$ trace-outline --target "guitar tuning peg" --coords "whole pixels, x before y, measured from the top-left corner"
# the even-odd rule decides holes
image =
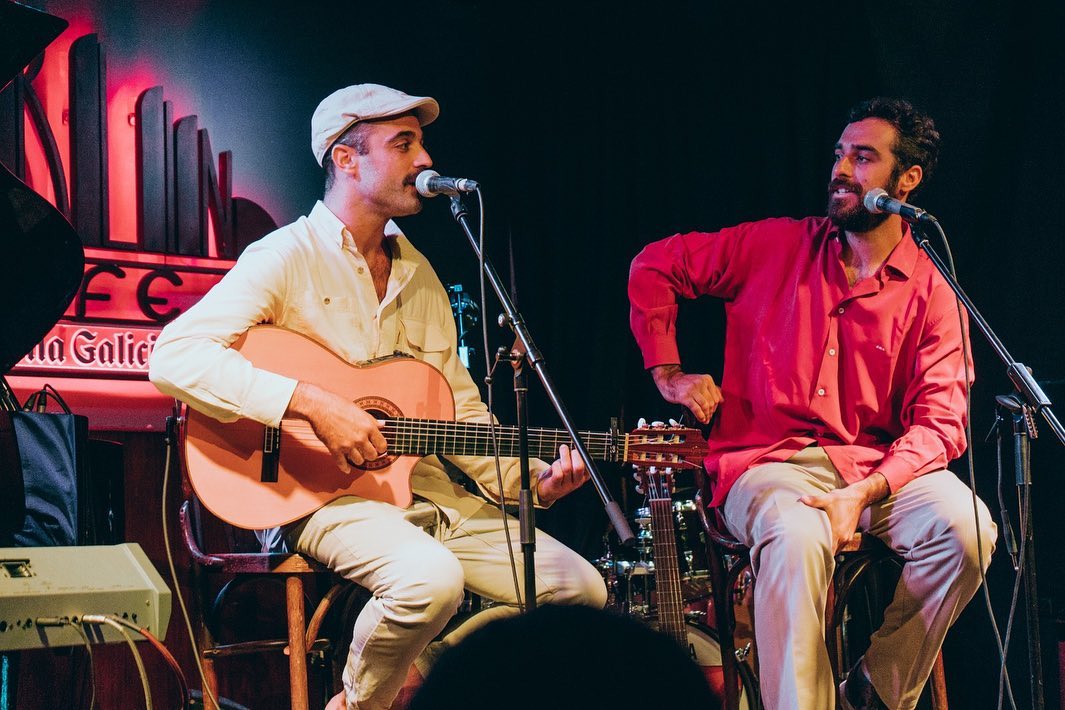
[[[671,427],[680,427],[681,425],[678,421],[670,417],[669,422],[669,423]]]
[[[641,417],[638,421],[637,426],[638,429],[642,429],[647,427],[647,421],[645,418]]]
[[[665,426],[664,422],[660,421],[655,421],[651,423],[652,428],[661,428]]]

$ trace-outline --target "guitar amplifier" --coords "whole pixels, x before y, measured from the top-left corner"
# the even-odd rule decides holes
[[[113,614],[149,631],[161,640],[165,636],[171,611],[171,592],[138,544],[129,543],[113,546],[39,547],[0,548],[0,651],[82,645],[84,641],[76,629],[68,624],[54,625],[54,619],[65,619],[78,623],[85,614]],[[122,635],[109,625],[86,624],[82,628],[94,643],[125,641]],[[131,632],[135,640],[140,636]]]

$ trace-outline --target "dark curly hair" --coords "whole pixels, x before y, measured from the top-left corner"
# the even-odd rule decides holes
[[[876,97],[857,104],[851,109],[848,116],[848,124],[870,118],[878,118],[886,121],[896,128],[897,138],[892,149],[897,164],[892,177],[897,177],[912,165],[920,165],[923,171],[923,185],[934,171],[938,161],[941,139],[932,119],[904,99],[884,97]]]

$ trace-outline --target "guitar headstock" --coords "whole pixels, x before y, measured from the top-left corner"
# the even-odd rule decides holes
[[[641,421],[641,425],[627,436],[626,461],[633,464],[635,478],[639,481],[638,490],[653,500],[668,500],[672,495],[675,471],[702,468],[702,460],[708,448],[705,440],[698,430],[672,422],[668,424],[657,422],[647,425]]]
[[[641,468],[653,466],[657,468],[684,469],[697,469],[702,467],[702,461],[707,452],[708,446],[702,434],[695,429],[674,424],[657,423],[642,425],[626,436],[625,461]]]

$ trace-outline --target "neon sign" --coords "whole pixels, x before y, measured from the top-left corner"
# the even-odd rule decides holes
[[[85,269],[81,287],[59,323],[13,368],[9,380],[20,396],[43,385],[45,376],[65,378],[57,386],[74,409],[88,415],[93,429],[152,429],[160,426],[172,403],[147,382],[148,359],[161,327],[199,300],[230,269],[245,246],[277,226],[270,215],[253,201],[232,195],[233,159],[229,151],[214,155],[207,130],[198,126],[196,116],[176,117],[160,86],[151,86],[138,93],[133,113],[113,103],[130,92],[124,88],[108,100],[103,50],[92,33],[72,39],[67,32],[13,84],[17,99],[15,160],[11,170],[49,200],[70,220],[85,246]],[[109,151],[109,129],[122,149]],[[67,75],[71,86],[56,90]],[[130,164],[135,168],[135,180],[130,184]],[[42,102],[36,93],[39,86],[46,100]],[[112,235],[113,225],[123,233]],[[32,130],[22,129],[27,119]]]

